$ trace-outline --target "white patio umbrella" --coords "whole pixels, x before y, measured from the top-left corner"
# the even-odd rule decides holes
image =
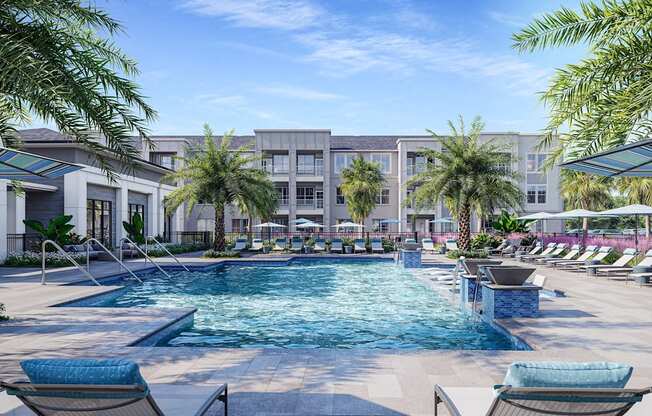
[[[311,220],[304,218],[300,218],[293,220],[290,222],[297,224],[307,223],[312,222]]]
[[[320,224],[316,223],[309,221],[311,222],[304,222],[296,225],[296,228],[323,228],[324,226]]]
[[[520,220],[528,220],[543,221],[549,219],[554,218],[554,214],[549,213],[545,212],[538,212],[536,213],[527,215],[519,217],[517,218]],[[542,225],[541,238],[541,242],[543,245],[543,227]]]
[[[599,212],[600,216],[635,216],[635,242],[636,248],[638,251],[638,219],[639,215],[652,215],[652,207],[646,205],[638,204],[635,204],[617,208],[603,211]]]
[[[345,222],[334,225],[332,226],[337,229],[342,228],[364,228],[364,225],[351,222]]]
[[[268,240],[271,240],[271,232],[272,228],[288,228],[284,225],[278,224],[271,222],[267,222],[259,224],[258,224],[253,227],[256,228],[267,228],[268,230]]]
[[[597,217],[601,217],[601,214],[597,212],[583,209],[575,209],[555,214],[553,214],[553,218],[558,219],[585,219]],[[583,230],[582,237],[582,243],[584,243],[586,236],[585,231],[583,226]]]

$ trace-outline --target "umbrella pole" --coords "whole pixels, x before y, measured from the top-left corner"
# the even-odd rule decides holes
[[[635,215],[635,243],[636,251],[638,251],[638,215]]]

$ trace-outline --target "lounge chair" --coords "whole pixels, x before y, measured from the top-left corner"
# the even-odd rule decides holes
[[[262,239],[254,239],[253,238],[251,248],[250,246],[249,251],[258,252],[262,251],[264,245]]]
[[[235,245],[232,250],[236,252],[238,252],[242,251],[246,249],[247,241],[247,239],[245,238],[239,238],[235,240]]]
[[[558,243],[555,247],[553,251],[549,253],[548,254],[531,257],[527,260],[530,262],[540,262],[541,260],[559,258],[566,249],[568,244],[564,243]]]
[[[535,255],[539,253],[542,249],[542,247],[541,243],[537,242],[535,246],[528,252],[522,252],[522,253],[518,251],[515,253],[515,258],[519,259],[524,256],[529,255]]]
[[[573,260],[562,260],[550,261],[549,264],[554,267],[558,267],[568,263],[571,264],[584,264],[589,258],[595,254],[598,249],[598,247],[594,245],[591,245],[586,247],[584,251],[577,259]]]
[[[558,243],[549,243],[546,247],[546,249],[541,252],[537,254],[529,254],[518,257],[520,261],[527,262],[533,259],[544,257],[554,251],[557,244]]]
[[[364,239],[355,239],[354,242],[354,253],[365,253],[367,252]]]
[[[440,403],[445,406],[450,416],[623,416],[646,395],[652,392],[652,388],[638,389],[625,389],[624,387],[631,375],[631,367],[610,363],[516,363],[511,366],[503,385],[485,388],[469,387],[455,387],[451,388],[435,385],[435,416],[437,416]],[[531,366],[531,370],[522,376],[510,377],[511,369],[523,364]],[[530,384],[547,387],[524,387]]]
[[[313,248],[314,251],[317,252],[325,252],[326,250],[326,243],[324,239],[322,238],[316,238],[315,241]]]
[[[290,251],[297,253],[299,253],[303,250],[304,244],[303,239],[300,237],[293,237],[291,241]]]
[[[603,260],[611,253],[613,247],[605,246],[601,246],[595,255],[588,260],[601,262]],[[581,267],[585,265],[585,262],[567,262],[559,265],[558,267],[562,268],[566,270],[571,270],[575,271],[582,270]]]
[[[502,254],[503,250],[504,250],[511,245],[508,239],[504,239],[500,244],[500,245],[495,248],[490,248],[489,251],[490,254],[495,254],[499,255]]]
[[[344,253],[343,252],[343,243],[342,239],[336,238],[331,241],[331,245],[330,252]]]
[[[404,244],[417,244],[416,239],[412,238],[407,238],[404,240]]]
[[[384,253],[384,246],[383,248],[382,240],[377,238],[373,238],[372,240],[371,238],[371,249],[372,253]]]
[[[224,415],[228,414],[228,388],[226,384],[209,386],[203,385],[185,386],[181,384],[160,384],[148,385],[142,377],[136,364],[126,360],[78,360],[43,359],[22,361],[21,365],[30,381],[0,382],[0,386],[7,391],[0,395],[0,400],[5,410],[10,408],[16,411],[2,414],[22,415],[35,414],[41,416],[62,415],[105,416],[166,416],[175,415],[201,416],[209,413],[209,409],[213,408],[216,401],[223,402]]]
[[[445,245],[446,250],[449,251],[456,251],[459,249],[457,244],[457,240],[446,240]]]
[[[273,251],[285,251],[287,248],[287,242],[286,238],[277,238],[275,241],[273,249]]]
[[[600,271],[607,273],[617,271],[628,271],[633,269],[627,267],[628,263],[634,259],[636,255],[636,250],[632,248],[624,249],[622,256],[615,261],[611,264],[603,264],[581,265],[580,264],[579,269],[586,270],[587,274],[595,270],[596,274]]]
[[[632,271],[636,268],[652,267],[652,249],[646,252],[642,260],[637,264],[633,267],[628,267],[625,265],[619,268],[607,267],[603,268],[599,268],[596,270],[598,274],[602,273],[607,274],[615,272],[628,272]],[[638,275],[643,275],[652,276],[652,273],[634,273],[628,275],[635,278],[637,274]],[[633,250],[632,248],[627,250]]]
[[[537,259],[536,262],[538,263],[547,264],[555,262],[561,260],[572,260],[580,254],[581,245],[576,244],[571,246],[571,250],[562,257],[547,258]]]
[[[423,238],[421,244],[422,242],[422,249],[425,251],[429,251],[434,252],[435,250],[434,243],[432,239],[430,238]]]

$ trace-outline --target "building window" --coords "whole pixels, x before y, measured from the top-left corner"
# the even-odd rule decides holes
[[[334,172],[338,174],[342,172],[346,168],[347,168],[352,164],[356,154],[349,154],[343,153],[341,154],[335,154],[334,161],[335,159],[334,166]]]
[[[376,204],[381,205],[389,205],[390,203],[390,189],[388,188],[384,188],[383,190],[382,188],[380,193],[376,198]]]
[[[232,232],[237,233],[246,233],[248,228],[248,219],[232,219]]]
[[[407,158],[407,175],[412,176],[424,172],[426,168],[427,161],[426,157],[422,156],[412,156]]]
[[[128,208],[129,222],[133,224],[133,218],[135,214],[139,214],[142,220],[145,221],[145,206],[141,204],[134,204],[130,203],[129,205],[128,203]]]
[[[547,155],[545,154],[527,154],[527,173],[539,173],[543,171],[543,166],[545,162]]]
[[[261,161],[261,167],[266,173],[271,174],[273,173],[273,159],[270,157],[264,157]]]
[[[287,174],[289,171],[289,155],[273,155],[273,174]]]
[[[511,161],[511,154],[509,153],[501,153],[501,156],[504,158],[497,164],[497,168],[501,171],[506,175],[510,174],[512,170]]]
[[[312,187],[297,187],[297,192],[296,201],[298,206],[314,206],[314,199],[315,195],[314,193],[315,189]]]
[[[278,198],[279,206],[286,206],[288,205],[289,197],[289,191],[287,186],[278,186],[280,187],[276,187],[277,195],[278,193]]]
[[[389,174],[391,171],[391,155],[386,153],[372,153],[370,159],[371,161],[380,164],[381,168],[381,172],[384,174]]]
[[[215,220],[213,219],[198,219],[197,222],[197,230],[203,232],[213,232],[215,229]]]
[[[297,175],[315,175],[315,159],[314,155],[297,155]]]
[[[337,187],[336,190],[336,205],[344,205],[345,203],[345,198],[340,187]]]
[[[527,190],[527,204],[546,204],[547,189],[547,185],[528,185]]]
[[[106,245],[111,245],[113,241],[112,236],[112,228],[113,220],[112,205],[111,201],[107,201],[90,199],[87,202],[87,233],[88,237],[95,238]]]
[[[389,228],[389,224],[382,221],[386,220],[384,219],[373,219],[372,222],[372,230],[375,232],[387,233]]]
[[[153,152],[155,153],[150,153],[150,162],[166,168],[174,170],[175,168],[175,153],[159,153]]]

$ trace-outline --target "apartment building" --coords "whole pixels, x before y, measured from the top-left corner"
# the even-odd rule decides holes
[[[295,218],[307,218],[328,227],[350,219],[344,198],[339,189],[341,171],[352,163],[353,159],[360,156],[379,163],[382,167],[386,182],[377,199],[378,205],[366,221],[366,230],[411,232],[430,232],[450,231],[453,225],[434,221],[451,215],[443,205],[430,210],[416,212],[409,204],[411,190],[405,186],[409,178],[424,169],[425,161],[418,153],[423,148],[440,149],[441,143],[429,136],[339,136],[326,129],[255,129],[253,135],[235,136],[230,146],[234,148],[246,145],[261,158],[261,167],[268,172],[278,191],[279,209],[271,221],[288,226],[289,231],[295,231]],[[559,191],[559,166],[545,172],[542,167],[548,153],[537,149],[541,136],[507,132],[503,133],[484,133],[480,141],[494,141],[503,145],[511,156],[511,163],[504,168],[521,173],[520,186],[526,196],[522,214],[542,211],[563,212],[563,203]],[[143,157],[154,163],[174,169],[174,155],[183,155],[187,145],[198,145],[204,139],[199,136],[153,136],[156,150],[144,153]],[[214,214],[210,206],[198,205],[183,221],[183,229],[187,231],[213,231]],[[231,206],[226,213],[226,232],[244,232],[249,225],[246,217]],[[538,226],[549,232],[561,231],[560,221],[548,221]],[[478,227],[478,221],[474,219],[474,227]],[[261,220],[255,219],[253,226]],[[382,220],[393,220],[388,223]]]

